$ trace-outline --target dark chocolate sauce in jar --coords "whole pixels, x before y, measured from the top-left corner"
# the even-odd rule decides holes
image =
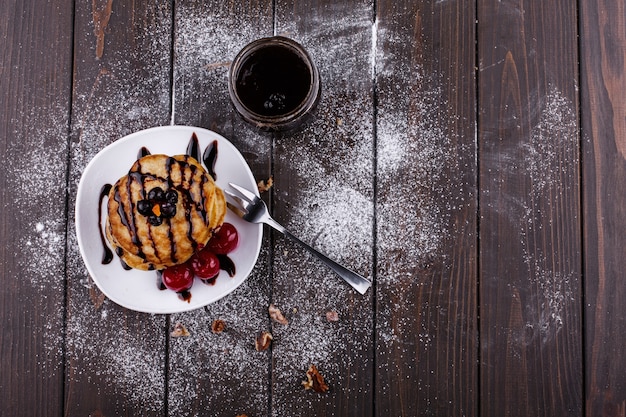
[[[282,36],[274,36],[253,41],[240,50],[231,63],[228,84],[230,98],[235,109],[244,120],[261,130],[272,131],[287,131],[296,129],[313,117],[321,94],[320,74],[308,52],[299,44],[293,40]]]
[[[215,164],[217,159],[218,151],[218,143],[215,139],[211,144],[209,144],[203,153],[203,161],[209,175],[215,180],[216,180]]]
[[[102,264],[109,264],[113,258],[113,254],[106,242],[102,228],[102,205],[104,197],[108,196],[112,186],[111,184],[105,184],[101,189],[99,198],[98,213],[98,226],[101,242],[103,247],[103,251]]]
[[[300,55],[292,49],[277,45],[272,45],[259,49],[250,54],[242,64],[235,82],[235,87],[242,103],[251,111],[259,115],[271,117],[286,114],[296,109],[305,99],[310,89],[312,76],[311,71]]]

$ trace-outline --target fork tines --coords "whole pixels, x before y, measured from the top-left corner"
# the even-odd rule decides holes
[[[229,184],[235,192],[232,192],[228,190],[224,190],[224,193],[235,203],[227,202],[228,207],[241,217],[248,213],[260,200],[255,194],[248,190],[242,187],[232,183]]]
[[[234,202],[234,204],[229,201],[227,201],[227,206],[231,208],[232,209],[237,209],[240,211],[244,211],[245,213],[245,209],[250,203],[246,200],[245,200],[241,197],[227,190],[223,190],[226,195]]]
[[[251,203],[255,202],[258,198],[253,192],[233,183],[229,183],[230,186],[239,193],[247,200]]]
[[[242,207],[227,201],[226,204],[229,209],[234,212],[237,216],[242,217],[247,213]]]

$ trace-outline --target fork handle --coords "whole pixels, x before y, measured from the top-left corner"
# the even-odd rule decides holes
[[[321,253],[292,234],[278,223],[272,220],[266,222],[266,223],[282,233],[288,238],[297,243],[309,252],[317,257],[336,273],[362,295],[366,293],[367,289],[371,286],[371,282],[362,276],[354,272],[339,264],[322,253]]]

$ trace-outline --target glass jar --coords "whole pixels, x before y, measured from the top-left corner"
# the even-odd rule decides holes
[[[310,56],[300,44],[286,37],[276,36],[256,40],[245,46],[234,58],[229,71],[229,94],[236,111],[248,122],[263,130],[274,131],[284,131],[296,129],[309,119],[313,115],[321,94],[321,86],[319,73]]]

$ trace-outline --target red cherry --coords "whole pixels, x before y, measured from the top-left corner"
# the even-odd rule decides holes
[[[191,267],[186,263],[177,265],[166,268],[162,274],[162,280],[164,285],[169,289],[179,293],[189,290],[193,286],[194,273]]]
[[[236,229],[231,223],[224,223],[221,227],[208,242],[207,245],[208,250],[216,254],[228,254],[237,248],[238,244],[238,234]]]
[[[201,250],[193,255],[188,262],[196,276],[202,279],[208,279],[216,277],[220,271],[220,264],[216,255],[207,250]]]

